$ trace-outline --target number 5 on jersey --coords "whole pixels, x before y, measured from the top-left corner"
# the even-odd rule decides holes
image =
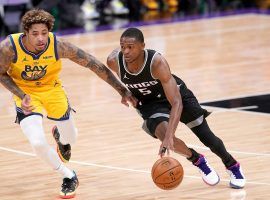
[[[151,91],[150,90],[146,88],[141,88],[143,89],[138,89],[143,95],[147,95],[151,93]]]

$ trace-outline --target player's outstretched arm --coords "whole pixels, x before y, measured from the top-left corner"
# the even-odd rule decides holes
[[[112,86],[117,92],[134,106],[136,105],[136,99],[132,96],[131,92],[124,87],[121,83],[106,66],[93,56],[72,44],[66,41],[60,40],[62,41],[58,41],[57,46],[58,50],[58,54],[60,58],[67,58],[84,67],[88,68],[94,72],[102,79]]]
[[[7,38],[1,42],[0,45],[0,81],[2,85],[15,95],[22,99],[24,98],[25,94],[15,83],[13,80],[7,73],[8,70],[12,61],[15,57],[15,53],[13,49],[12,45],[9,39],[10,38]]]

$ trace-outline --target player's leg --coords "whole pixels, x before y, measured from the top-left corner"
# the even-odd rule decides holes
[[[180,91],[182,98],[183,106],[183,110],[180,121],[184,123],[191,129],[204,145],[210,148],[212,152],[221,158],[228,171],[230,175],[230,186],[234,188],[243,188],[245,184],[245,179],[241,169],[240,165],[227,151],[221,139],[214,135],[214,134],[210,129],[205,119],[209,114],[206,110],[201,107],[193,93],[186,86],[180,79],[176,78],[180,85]]]
[[[66,95],[62,87],[55,87],[55,88],[47,92],[42,93],[42,103],[47,112],[47,117],[50,119],[55,121],[57,125],[53,130],[53,135],[57,143],[57,150],[58,154],[62,161],[69,161],[71,154],[71,147],[69,143],[74,143],[77,135],[77,133],[72,117],[70,117],[70,109]],[[70,198],[74,196],[77,188],[79,184],[78,179],[75,172],[73,171],[73,177],[64,177],[62,187],[59,195],[63,198]],[[68,133],[68,137],[64,137],[67,135]]]
[[[74,122],[73,118],[71,114],[71,109],[69,105],[67,97],[62,87],[57,87],[47,93],[44,99],[43,103],[46,110],[48,119],[50,119],[56,122],[56,126],[53,127],[52,132],[57,144],[57,151],[59,155],[59,156],[63,162],[67,162],[70,160],[71,156],[71,145],[75,143],[77,136],[77,129]]]
[[[34,151],[39,158],[44,161],[55,170],[62,175],[63,179],[66,180],[73,180],[73,182],[77,183],[78,181],[75,172],[69,169],[65,166],[64,165],[58,156],[56,152],[48,143],[45,136],[42,124],[42,116],[40,115],[31,115],[26,117],[22,116],[25,114],[20,113],[17,115],[24,119],[19,120],[19,121],[22,131],[28,139]],[[66,189],[64,192],[62,192],[61,196],[66,196],[67,193],[69,197],[73,195],[74,194],[69,192],[71,191]],[[68,187],[74,187],[74,183],[73,185]],[[73,184],[69,181],[68,182],[69,184]]]
[[[70,160],[71,156],[71,145],[75,144],[77,136],[77,129],[74,122],[72,115],[70,114],[69,118],[65,120],[60,121],[56,121],[56,126],[53,127],[52,132],[58,146],[57,145],[57,149],[59,156],[63,162],[67,162]]]
[[[204,182],[209,185],[215,185],[220,181],[219,177],[215,171],[209,164],[206,159],[202,154],[200,154],[193,149],[187,147],[185,143],[180,139],[176,137],[174,137],[174,150],[175,152],[184,156],[190,161],[192,162],[192,164],[198,168]],[[145,121],[143,128],[146,132],[152,136],[152,137],[157,138],[162,141],[164,139],[168,124],[168,118],[164,117],[158,117],[156,118],[150,118]],[[156,114],[152,116],[157,116]],[[162,115],[164,116],[164,112]]]
[[[240,165],[232,156],[226,149],[224,144],[222,140],[215,135],[210,129],[205,119],[203,119],[203,122],[198,126],[191,128],[191,129],[204,145],[210,148],[210,150],[214,153],[219,157],[220,157],[226,168],[230,176],[230,186],[234,188],[243,188],[245,184],[245,178],[244,176]]]
[[[76,127],[75,124],[72,114],[70,113],[68,120],[56,121],[56,125],[58,129],[58,130],[61,134],[59,139],[62,144],[71,144],[71,145],[75,144],[77,138],[78,132]]]

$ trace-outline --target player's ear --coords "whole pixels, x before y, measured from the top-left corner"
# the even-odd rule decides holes
[[[145,47],[145,43],[143,41],[142,46],[144,49]]]

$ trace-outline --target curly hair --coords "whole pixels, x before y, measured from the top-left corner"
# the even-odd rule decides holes
[[[21,22],[23,30],[28,32],[32,25],[35,24],[45,24],[50,32],[51,31],[52,31],[54,24],[55,20],[53,16],[49,13],[41,9],[33,9],[29,11],[25,13],[26,14],[22,17],[22,21]]]

